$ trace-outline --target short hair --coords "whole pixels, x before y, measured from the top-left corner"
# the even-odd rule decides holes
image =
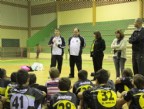
[[[6,70],[2,68],[0,68],[0,77],[1,79],[5,77],[6,74]]]
[[[58,78],[60,73],[59,74],[59,70],[57,68],[53,67],[51,67],[49,71],[50,77],[53,78]]]
[[[76,27],[73,29],[77,29],[78,32],[80,32],[80,29]]]
[[[143,19],[142,18],[138,18],[134,21],[142,24],[143,23]]]
[[[123,39],[124,38],[124,34],[122,30],[120,29],[119,29],[115,31],[115,34],[120,34],[120,39]]]
[[[60,31],[60,29],[58,28],[56,28],[54,29]]]
[[[100,31],[96,31],[93,33],[96,37],[97,35],[97,38],[102,38]]]
[[[35,74],[29,74],[29,79],[30,77],[29,84],[30,85],[31,85],[35,83],[36,83],[36,81],[37,79]]]
[[[71,82],[69,78],[63,77],[59,80],[58,88],[62,91],[66,91],[70,90],[71,84]]]
[[[85,70],[80,70],[78,73],[78,78],[82,80],[86,80],[88,75],[88,72]]]
[[[13,72],[11,75],[11,82],[17,82],[17,72]]]
[[[125,68],[122,73],[122,76],[125,77],[133,77],[133,73],[131,69],[129,68]]]
[[[133,82],[134,80],[134,85],[139,89],[144,88],[144,76],[140,74],[136,74],[135,76],[134,74]]]
[[[101,69],[97,71],[95,77],[99,84],[103,84],[108,82],[107,81],[109,80],[109,78],[110,75],[108,71],[104,69]]]
[[[22,70],[18,70],[17,75],[17,83],[20,85],[26,84],[29,77],[29,75],[27,71],[20,69]]]

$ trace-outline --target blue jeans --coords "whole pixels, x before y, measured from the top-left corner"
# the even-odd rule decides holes
[[[114,55],[113,59],[115,67],[116,73],[116,77],[120,77],[120,76],[122,73],[124,69],[126,60],[125,58],[119,58],[115,56]],[[121,72],[121,73],[120,74],[120,72]]]

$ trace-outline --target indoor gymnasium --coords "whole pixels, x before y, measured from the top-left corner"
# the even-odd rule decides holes
[[[0,109],[144,109],[144,75],[144,32],[143,28],[144,24],[144,0],[0,0],[0,80],[0,102]],[[114,87],[111,89],[103,89],[104,93],[98,91],[94,100],[85,95],[91,88],[99,86],[104,83]],[[9,84],[13,83],[12,74],[15,74],[15,85],[8,90]],[[18,86],[22,89],[27,86],[27,91],[24,93],[16,91]],[[66,98],[62,96],[60,91],[66,91],[70,90],[70,95],[66,94]],[[130,97],[127,97],[133,88],[137,88],[137,91],[133,92]],[[63,99],[67,100],[69,96],[73,98],[73,102],[69,100],[64,102]],[[30,80],[39,86],[30,85]],[[34,96],[34,100],[27,97],[27,95]],[[81,88],[81,84],[87,84]],[[135,95],[140,95],[136,99]],[[89,82],[94,85],[88,85]],[[22,101],[26,98],[29,100]],[[68,89],[66,85],[70,85]],[[96,100],[96,104],[92,102]],[[79,83],[80,80],[84,83]],[[124,87],[121,89],[121,84]],[[36,100],[41,98],[41,101]],[[30,101],[35,103],[30,104]],[[89,93],[91,97],[94,96]],[[55,80],[56,77],[59,80]]]

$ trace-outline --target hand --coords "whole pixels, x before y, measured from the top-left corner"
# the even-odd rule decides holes
[[[51,45],[47,45],[50,47],[52,47],[53,44],[49,44]]]
[[[1,97],[0,101],[4,103],[7,99],[6,97],[2,96]]]
[[[55,45],[58,46],[57,42]]]
[[[53,43],[57,42],[56,41],[55,37],[53,40]]]
[[[121,79],[119,78],[117,78],[115,82],[115,84],[121,83]]]
[[[45,98],[46,94],[43,90],[42,92],[42,93]]]

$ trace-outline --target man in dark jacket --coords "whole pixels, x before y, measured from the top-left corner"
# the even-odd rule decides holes
[[[63,59],[63,55],[65,46],[65,42],[64,38],[60,35],[60,30],[59,29],[55,29],[55,33],[54,31],[55,35],[56,36],[51,37],[51,38],[48,44],[51,48],[51,55],[52,53],[51,59],[51,63],[50,67],[55,67],[56,65],[56,61],[58,64],[58,69],[61,74],[61,72]]]
[[[81,34],[78,32],[80,32],[78,28],[74,28],[74,34],[71,38],[70,36],[68,43],[69,47],[70,61],[70,71],[69,78],[74,78],[74,69],[75,63],[79,72],[82,68],[82,59],[81,54],[82,56],[82,50],[85,46],[85,41],[83,37],[79,35]]]
[[[139,18],[135,20],[135,22],[134,27],[135,25],[136,29],[133,33],[129,39],[129,43],[132,44],[132,58],[133,70],[134,74],[139,74],[137,73],[144,75],[144,28],[142,27],[143,19]]]

